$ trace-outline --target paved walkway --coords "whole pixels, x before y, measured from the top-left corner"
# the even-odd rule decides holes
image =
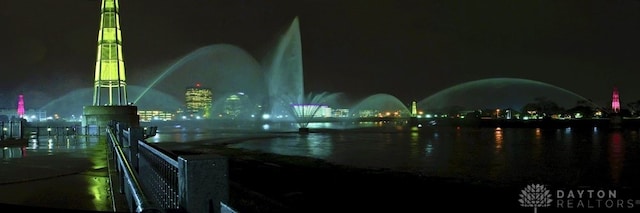
[[[14,208],[27,210],[32,209],[40,209],[45,210],[58,209],[67,212],[121,212],[127,208],[123,202],[120,194],[116,194],[115,199],[111,192],[111,184],[109,176],[109,162],[106,150],[106,138],[95,136],[84,137],[80,136],[59,136],[55,137],[42,137],[37,140],[30,140],[26,146],[4,146],[0,140],[0,148],[2,148],[0,170],[0,209]]]

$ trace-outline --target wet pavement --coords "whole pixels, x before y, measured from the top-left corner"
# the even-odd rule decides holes
[[[0,209],[12,208],[23,209],[49,209],[63,210],[67,212],[112,212],[126,209],[120,201],[120,195],[116,193],[116,200],[112,195],[111,188],[109,164],[106,145],[106,137],[92,136],[46,136],[35,139],[30,139],[26,145],[14,145],[7,146],[0,140],[0,147],[2,148],[0,170]]]

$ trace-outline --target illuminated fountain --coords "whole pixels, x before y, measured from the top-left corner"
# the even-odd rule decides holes
[[[280,41],[274,49],[271,55],[267,56],[265,63],[266,73],[266,83],[270,102],[271,114],[277,116],[284,113],[290,112],[291,104],[305,104],[304,90],[302,56],[302,48],[298,18],[296,17],[293,21],[288,29],[281,37]]]
[[[145,97],[150,90],[154,89],[162,91],[175,97],[183,97],[185,89],[188,85],[192,85],[198,83],[206,87],[211,88],[215,97],[224,98],[229,94],[234,94],[238,92],[242,92],[248,95],[253,103],[261,103],[266,95],[266,89],[262,67],[259,62],[244,50],[234,45],[228,44],[215,44],[202,47],[190,53],[169,65],[168,67],[160,69],[162,72],[158,73],[157,77],[153,78],[143,92],[135,96],[134,103],[137,103]],[[222,100],[218,99],[213,102],[218,102]]]
[[[467,82],[450,87],[440,91],[418,102],[418,108],[423,110],[432,111],[441,111],[451,107],[461,107],[468,110],[487,109],[497,109],[510,108],[519,110],[525,105],[534,101],[535,98],[544,98],[554,102],[563,107],[569,107],[573,106],[579,101],[584,101],[590,104],[595,108],[601,108],[596,104],[585,98],[573,92],[553,85],[533,80],[514,78],[491,78]]]
[[[93,88],[84,88],[80,89],[77,89],[68,93],[49,102],[37,110],[39,111],[52,112],[57,114],[61,117],[76,117],[81,115],[84,106],[91,104],[91,100],[93,93]],[[140,94],[144,91],[146,94],[144,98],[140,99],[137,104],[141,110],[146,110],[150,109],[172,111],[181,107],[183,103],[170,95],[154,89],[148,89],[144,87],[132,85],[129,85],[128,89],[128,93],[132,95],[136,95]]]
[[[326,97],[331,95],[325,93],[317,94],[308,94],[305,98],[303,81],[302,50],[299,23],[296,16],[277,44],[261,64],[245,51],[233,45],[227,44],[219,44],[207,46],[199,49],[178,60],[160,73],[133,102],[137,103],[152,88],[172,93],[177,97],[181,96],[185,85],[193,85],[193,79],[198,79],[198,83],[211,88],[218,98],[214,102],[214,108],[223,111],[224,103],[234,94],[240,93],[249,98],[241,103],[250,105],[243,108],[262,110],[251,114],[267,113],[269,118],[287,122],[297,122],[301,129],[305,129],[309,121],[307,118],[312,117],[317,109],[311,110],[307,107],[319,104]],[[214,112],[222,117],[227,112]],[[164,79],[170,79],[170,83],[166,83]],[[300,106],[306,106],[302,112]]]
[[[349,110],[352,114],[353,117],[387,117],[402,118],[406,118],[410,117],[411,113],[408,107],[403,103],[396,97],[389,94],[381,93],[377,93],[369,96],[360,101],[356,104]]]
[[[298,97],[294,96],[281,96],[281,106],[288,106],[284,108],[290,111],[288,114],[292,116],[298,126],[299,133],[308,133],[309,131],[308,125],[317,115],[320,109],[327,106],[326,103],[326,97],[330,94],[325,92],[326,93],[315,94],[311,93],[302,99]]]
[[[297,16],[288,29],[281,37],[277,45],[265,59],[262,64],[244,50],[231,44],[218,44],[202,47],[176,61],[166,68],[153,79],[142,93],[134,99],[134,103],[138,103],[152,88],[171,94],[176,97],[182,97],[185,85],[192,85],[195,78],[200,84],[211,88],[217,98],[214,102],[214,107],[221,111],[225,102],[231,95],[241,93],[250,100],[242,102],[251,105],[244,108],[261,110],[251,114],[266,113],[273,117],[289,118],[294,117],[291,113],[291,103],[302,104],[304,100],[303,93],[303,87],[301,43]],[[282,101],[283,97],[292,102],[287,104]],[[220,112],[213,112],[220,115]]]
[[[280,37],[270,53],[260,62],[243,49],[231,44],[215,44],[202,47],[174,61],[143,71],[147,73],[155,73],[155,78],[144,78],[150,82],[142,82],[145,86],[138,87],[131,84],[127,88],[133,104],[142,109],[148,109],[172,111],[183,107],[181,99],[187,86],[196,83],[212,89],[214,96],[212,111],[215,119],[235,120],[269,118],[268,122],[295,123],[301,132],[308,132],[308,126],[323,108],[341,106],[346,109],[350,108],[354,105],[344,106],[342,93],[304,93],[304,87],[301,37],[298,18],[296,17]],[[410,114],[405,106],[396,98],[387,94],[376,94],[360,102],[354,109],[361,110],[392,112],[395,116],[404,116]],[[60,112],[66,114],[76,114],[76,108],[90,104],[90,89],[80,89],[53,101],[41,109],[50,112]],[[390,103],[393,109],[386,109]],[[68,103],[78,103],[77,107]],[[154,101],[166,102],[159,104]]]

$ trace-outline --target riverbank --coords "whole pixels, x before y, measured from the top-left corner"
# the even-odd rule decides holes
[[[319,159],[295,156],[286,156],[238,149],[228,148],[223,144],[205,145],[188,149],[168,149],[178,155],[206,154],[219,154],[229,158],[230,206],[241,212],[382,212],[431,211],[442,209],[453,210],[465,210],[472,206],[474,209],[522,211],[527,209],[519,206],[519,193],[524,184],[505,184],[487,183],[470,178],[466,180],[431,177],[427,175],[371,168],[356,168],[332,164]]]
[[[259,142],[264,140],[266,150],[272,149],[295,148],[296,142],[278,144],[277,148],[267,142],[275,137],[282,138],[298,132],[251,135],[243,137],[223,137],[199,141],[153,143],[178,155],[218,154],[227,157],[229,162],[230,199],[229,205],[241,212],[405,212],[439,211],[445,209],[449,211],[473,209],[486,210],[506,210],[510,212],[530,212],[535,211],[530,207],[522,207],[520,201],[524,189],[532,184],[544,184],[555,200],[556,190],[587,189],[618,190],[621,199],[631,198],[640,209],[640,192],[633,181],[610,180],[607,175],[603,176],[585,177],[597,173],[609,173],[607,169],[595,166],[574,171],[587,176],[571,178],[548,178],[549,173],[565,167],[563,165],[552,163],[531,167],[532,164],[512,162],[519,167],[513,172],[529,172],[525,170],[538,170],[541,175],[524,178],[508,178],[520,176],[516,174],[495,173],[481,166],[490,162],[484,162],[487,158],[474,158],[479,171],[498,176],[497,178],[479,178],[483,175],[458,175],[453,178],[441,176],[439,170],[432,173],[420,173],[415,170],[406,170],[395,166],[399,170],[354,167],[336,164],[316,158],[274,154],[246,149],[232,148],[234,144],[249,141]],[[544,212],[603,212],[630,212],[633,208],[608,209],[596,208],[557,208],[545,207]],[[458,174],[456,170],[468,169],[458,161],[439,161],[440,169],[446,169]],[[470,157],[475,154],[469,149],[451,149],[440,147],[451,152],[459,152]],[[546,148],[547,157],[566,159],[561,155],[554,155]],[[334,147],[332,151],[345,156],[344,150]],[[475,149],[485,147],[462,143],[470,149]],[[567,198],[557,202],[553,201],[551,205],[568,203]],[[353,153],[371,154],[373,152],[346,152]],[[364,145],[350,148],[368,148]],[[627,165],[633,165],[633,161],[626,161]],[[397,152],[397,150],[384,148],[388,151]],[[373,160],[377,156],[365,156]],[[514,148],[507,144],[506,149]],[[633,173],[633,169],[624,171]],[[635,175],[623,175],[628,178]],[[362,133],[365,129],[355,131]],[[511,149],[510,153],[518,153]]]

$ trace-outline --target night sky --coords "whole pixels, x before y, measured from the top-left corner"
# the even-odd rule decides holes
[[[528,1],[396,0],[390,1],[354,0],[268,0],[223,1],[205,0],[174,1],[166,0],[120,0],[120,14],[124,44],[123,48],[129,85],[146,85],[159,68],[203,46],[223,43],[237,45],[257,58],[263,57],[295,17],[299,17],[302,40],[305,92],[342,92],[355,99],[378,93],[391,94],[405,103],[421,100],[439,91],[464,82],[498,77],[523,78],[555,85],[574,92],[605,106],[611,100],[612,87],[618,87],[623,102],[640,100],[640,53],[640,0],[534,0]],[[26,94],[27,108],[37,108],[49,101],[76,89],[92,87],[100,12],[98,0],[1,0],[0,5],[0,39],[3,45],[0,49],[0,70],[3,74],[0,93],[0,108],[15,108],[18,93]]]

